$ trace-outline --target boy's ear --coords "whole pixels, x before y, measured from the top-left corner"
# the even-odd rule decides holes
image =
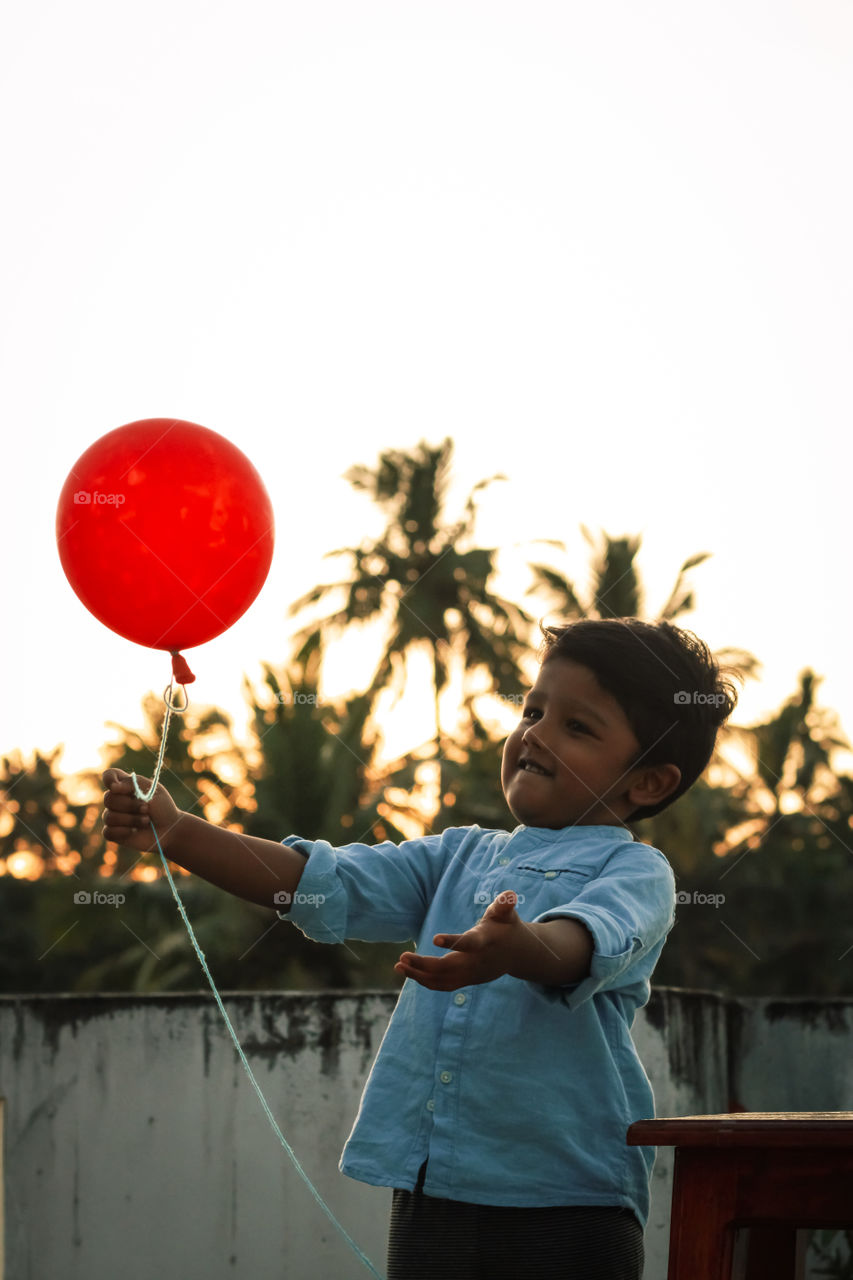
[[[681,780],[681,770],[673,764],[663,764],[642,768],[637,778],[631,785],[628,791],[628,800],[638,808],[656,805],[662,802],[676,790]]]

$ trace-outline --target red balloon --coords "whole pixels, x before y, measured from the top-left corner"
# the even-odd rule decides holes
[[[233,443],[201,425],[162,417],[133,422],[101,436],[75,463],[62,489],[57,510],[57,544],[62,565],[71,586],[90,612],[113,631],[139,644],[173,652],[205,643],[225,631],[244,613],[260,591],[271,565],[275,521],[269,496],[255,467]]]

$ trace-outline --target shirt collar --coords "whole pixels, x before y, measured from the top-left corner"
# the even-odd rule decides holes
[[[585,839],[592,843],[635,841],[636,837],[627,827],[603,824],[576,825],[558,829],[526,826],[520,823],[511,833],[512,837],[523,833],[535,840],[547,841],[557,838],[579,841]]]

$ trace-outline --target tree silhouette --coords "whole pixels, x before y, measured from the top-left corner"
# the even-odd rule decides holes
[[[719,820],[698,829],[704,855],[683,866],[679,886],[686,898],[677,911],[678,927],[673,930],[656,973],[658,982],[701,986],[738,994],[841,994],[849,990],[853,968],[853,936],[841,905],[853,892],[853,779],[833,770],[831,752],[849,746],[839,731],[836,715],[815,705],[817,677],[808,669],[799,676],[798,689],[768,721],[739,731],[742,741],[753,753],[755,768],[747,777],[703,790]],[[649,828],[672,815],[690,813],[686,801],[703,793],[699,783],[676,806],[649,821]],[[665,837],[655,825],[654,839],[676,865]]]
[[[385,517],[385,528],[378,540],[331,553],[348,559],[351,572],[341,582],[319,585],[293,604],[294,615],[332,599],[343,602],[320,621],[313,620],[300,632],[303,640],[318,630],[341,631],[355,624],[381,619],[387,632],[374,676],[366,693],[371,703],[386,686],[399,692],[405,681],[408,657],[415,649],[427,649],[431,657],[435,731],[434,758],[442,765],[441,694],[448,685],[454,662],[462,673],[463,685],[475,673],[485,673],[492,688],[509,695],[524,687],[519,662],[528,649],[529,615],[519,606],[494,594],[489,585],[495,569],[497,549],[474,546],[475,495],[499,476],[478,482],[468,496],[462,516],[453,523],[446,522],[445,513],[453,445],[449,438],[436,448],[422,442],[411,452],[390,449],[381,454],[377,467],[355,466],[345,474],[351,485],[375,501]]]
[[[35,750],[31,763],[26,763],[20,752],[13,752],[0,762],[0,858],[8,859],[18,853],[25,853],[42,862],[36,871],[39,875],[68,870],[93,857],[99,842],[95,826],[95,811],[92,801],[75,802],[70,797],[58,764],[63,749],[60,745],[47,755]],[[94,775],[85,775],[79,780],[91,784]]]
[[[842,735],[836,713],[816,707],[815,696],[820,679],[808,668],[799,675],[799,688],[768,721],[751,727],[747,734],[754,749],[756,774],[774,801],[774,817],[782,812],[783,796],[793,794],[806,804],[817,786],[830,784],[836,780],[831,762],[832,751],[849,749],[849,744]]]
[[[531,565],[534,581],[531,592],[544,595],[551,603],[554,610],[565,618],[602,618],[641,617],[645,611],[645,593],[636,562],[641,543],[641,535],[613,537],[603,531],[597,539],[584,525],[580,530],[592,553],[592,578],[590,591],[585,601],[573,582],[557,568],[541,563]],[[694,594],[687,580],[690,571],[710,557],[710,553],[704,552],[690,556],[682,564],[669,597],[659,614],[660,620],[671,621],[694,608]],[[564,544],[556,543],[558,547],[565,550]]]
[[[528,593],[541,596],[562,619],[638,617],[647,617],[645,588],[636,561],[642,542],[640,535],[626,535],[615,538],[603,531],[597,538],[584,525],[581,531],[592,552],[590,591],[583,596],[575,585],[561,570],[542,563],[532,564],[533,584]],[[703,552],[688,557],[681,565],[668,598],[653,620],[673,622],[695,608],[694,590],[689,580],[690,572],[709,558],[711,553]],[[721,664],[746,676],[756,674],[758,664],[755,657],[742,649],[718,650],[715,656]]]
[[[384,788],[414,784],[412,767],[405,764],[381,772],[375,763],[380,736],[370,717],[372,698],[367,692],[334,702],[323,700],[318,692],[323,646],[315,631],[287,667],[278,670],[266,664],[263,690],[256,690],[247,679],[243,688],[251,708],[255,742],[249,767],[254,797],[252,808],[237,815],[247,833],[274,840],[295,833],[310,839],[322,838],[334,844],[406,838],[394,823],[393,808],[384,801]]]

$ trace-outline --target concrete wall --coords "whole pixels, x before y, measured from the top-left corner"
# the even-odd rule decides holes
[[[292,1168],[261,1110],[210,995],[0,997],[0,1092],[4,1105],[5,1280],[227,1280],[349,1280],[369,1275],[343,1243]],[[655,1090],[658,1115],[747,1110],[853,1110],[853,1000],[726,1000],[712,993],[657,989],[634,1025],[635,1040]],[[337,1173],[338,1157],[357,1110],[360,1090],[395,1001],[391,992],[237,995],[224,997],[238,1035],[280,1126],[320,1193],[382,1273],[390,1192],[365,1186]],[[655,1165],[645,1280],[665,1280],[672,1152],[661,1148]]]

